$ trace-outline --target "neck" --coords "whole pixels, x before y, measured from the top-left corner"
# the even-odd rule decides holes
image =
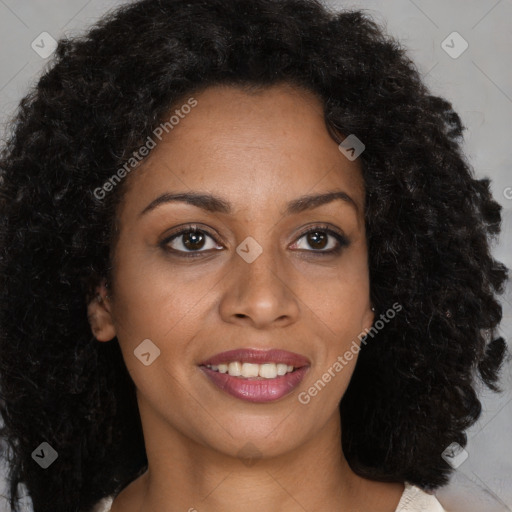
[[[364,479],[355,474],[347,463],[341,448],[341,427],[339,414],[333,415],[321,429],[295,449],[269,457],[264,454],[278,451],[272,444],[272,433],[258,443],[247,443],[229,454],[230,449],[216,449],[194,440],[193,432],[182,432],[169,426],[161,416],[154,415],[147,405],[140,401],[139,406],[142,419],[149,470],[121,492],[114,502],[111,511],[146,512],[150,511],[171,512],[178,510],[193,512],[219,512],[242,509],[246,512],[294,512],[305,510],[312,512],[327,510],[346,512],[360,509],[363,504],[373,510],[394,511],[403,490],[403,484],[385,484]],[[226,443],[234,443],[231,437]],[[379,508],[386,501],[385,508]]]

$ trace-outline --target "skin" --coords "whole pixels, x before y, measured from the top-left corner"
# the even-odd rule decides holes
[[[229,86],[213,86],[194,96],[199,104],[153,149],[144,164],[125,179],[126,195],[118,213],[121,228],[114,258],[114,271],[110,290],[103,284],[96,289],[103,299],[89,303],[90,324],[96,339],[105,343],[117,336],[128,371],[135,383],[149,464],[148,471],[125,488],[113,502],[112,512],[151,511],[225,512],[242,508],[247,512],[348,511],[394,512],[404,488],[403,483],[383,483],[361,478],[350,469],[341,449],[341,430],[338,406],[354,371],[356,356],[306,405],[299,402],[298,394],[309,389],[372,323],[364,216],[364,186],[359,159],[350,162],[340,151],[326,129],[321,103],[312,93],[282,83],[254,94]],[[259,349],[279,348],[302,354],[312,363],[299,388],[275,402],[254,404],[231,397],[212,384],[197,365],[218,352],[247,347]],[[232,213],[213,213],[183,202],[165,203],[140,216],[140,212],[160,194],[193,191],[215,194],[232,204]],[[195,223],[209,232],[192,248],[200,257],[187,259],[158,245],[176,227]],[[342,190],[353,200],[336,200],[299,213],[283,215],[287,203],[301,196]],[[301,234],[319,223],[342,231],[350,243],[337,254],[319,254],[339,245],[331,234],[324,244]],[[132,351],[148,337],[160,350],[160,356],[146,367]],[[250,235],[263,248],[260,257],[248,264],[235,250]],[[190,252],[190,240],[186,233],[167,243],[167,247]],[[258,454],[250,465],[239,456],[250,448]]]

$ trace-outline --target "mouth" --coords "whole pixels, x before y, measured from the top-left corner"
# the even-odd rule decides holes
[[[262,364],[257,364],[246,362],[242,363],[241,361],[233,361],[229,363],[222,363],[218,365],[206,365],[206,368],[216,372],[229,375],[233,377],[239,377],[245,379],[273,379],[278,376],[282,376],[297,370],[294,366],[274,362]]]
[[[199,367],[203,372],[216,387],[234,397],[251,402],[265,402],[277,400],[292,392],[300,383],[310,367],[310,361],[305,357],[298,354],[282,350],[271,350],[265,351],[249,349],[239,349],[218,354],[201,363]]]

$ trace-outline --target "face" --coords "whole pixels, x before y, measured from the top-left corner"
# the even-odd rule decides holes
[[[338,405],[348,385],[358,355],[349,360],[342,356],[359,343],[358,335],[372,324],[364,217],[364,187],[359,160],[349,161],[327,132],[321,103],[312,93],[281,84],[254,94],[229,86],[214,86],[194,96],[197,103],[157,144],[144,164],[127,177],[125,199],[118,212],[120,232],[115,251],[112,289],[97,288],[105,300],[88,305],[95,338],[105,342],[117,336],[128,371],[135,383],[143,427],[183,438],[234,456],[249,440],[265,455],[284,453],[313,439],[327,423],[339,420]],[[299,378],[293,372],[278,377],[247,379],[200,366],[219,353],[238,349],[288,351],[302,358]],[[290,363],[285,354],[275,352],[265,366],[246,366],[247,371],[275,371],[271,362]],[[219,199],[210,199],[170,200],[174,194],[199,194]],[[232,356],[235,361],[255,363],[251,351]],[[330,200],[296,201],[304,196],[319,196],[334,193]]]

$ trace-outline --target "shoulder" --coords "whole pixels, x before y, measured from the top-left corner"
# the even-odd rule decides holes
[[[90,512],[109,512],[111,508],[113,501],[113,496],[109,496],[104,498],[98,502],[96,504],[91,510]]]
[[[395,512],[446,512],[435,496],[424,491],[418,487],[406,482],[405,483],[405,488],[397,508]]]

